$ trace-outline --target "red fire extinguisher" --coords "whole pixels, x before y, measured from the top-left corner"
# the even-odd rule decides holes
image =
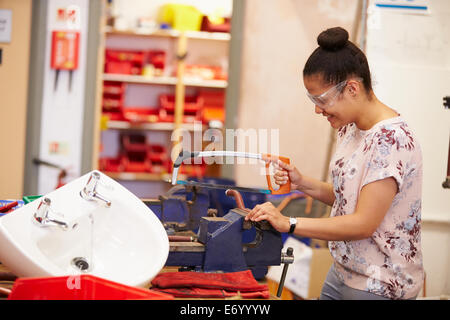
[[[79,45],[80,33],[76,31],[53,31],[52,34],[51,59],[51,68],[56,70],[55,76],[54,89],[56,92],[60,70],[69,70],[69,91],[71,91],[72,83],[72,79],[73,71],[78,68],[79,50]]]

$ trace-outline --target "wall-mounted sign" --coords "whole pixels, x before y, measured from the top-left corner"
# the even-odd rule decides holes
[[[9,43],[11,42],[12,22],[12,10],[6,9],[0,9],[0,43]]]
[[[79,30],[81,26],[81,10],[79,6],[75,5],[70,5],[66,7],[60,7],[56,9],[55,16],[55,24],[56,22],[59,29]]]
[[[58,141],[52,141],[48,143],[48,151],[49,155],[69,155],[69,144],[68,142]]]
[[[377,0],[374,5],[378,8],[390,9],[400,11],[411,13],[412,12],[423,13],[427,13],[429,10],[429,5],[428,0]]]

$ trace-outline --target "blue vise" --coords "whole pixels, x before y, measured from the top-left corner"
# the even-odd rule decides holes
[[[234,208],[222,217],[201,217],[198,232],[198,240],[194,242],[170,242],[170,252],[165,266],[180,266],[187,267],[193,270],[205,272],[234,272],[250,269],[257,280],[262,279],[268,271],[268,265],[281,265],[282,247],[283,247],[281,234],[272,227],[267,221],[251,222],[244,219],[248,211],[240,208]],[[249,242],[244,242],[246,232],[254,232],[254,239]]]
[[[171,188],[166,194],[158,197],[158,199],[152,200],[144,200],[144,202],[165,225],[173,227],[175,231],[190,230],[196,232],[198,229],[201,217],[207,216],[210,204],[210,200],[208,191],[197,188],[185,187],[180,185]]]

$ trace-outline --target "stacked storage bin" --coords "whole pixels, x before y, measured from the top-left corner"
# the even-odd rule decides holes
[[[103,89],[102,112],[105,115],[111,120],[124,120],[123,113],[124,97],[126,86],[123,82],[114,82],[104,81]]]
[[[171,164],[167,149],[164,146],[156,144],[150,144],[149,147],[150,152],[149,153],[149,159],[152,165],[152,172],[155,173],[166,173],[170,172],[172,167]]]
[[[121,148],[119,154],[114,158],[100,158],[99,169],[106,172],[122,172],[145,173],[157,173],[155,174],[169,173],[172,166],[167,149],[163,146],[158,144],[150,144],[146,135],[133,133],[124,133],[120,135],[120,140]]]
[[[114,50],[106,50],[105,55],[105,73],[119,74],[136,75],[141,75],[144,65],[146,55],[145,51]]]
[[[225,95],[224,91],[220,91],[214,90],[215,91],[207,90],[201,90],[198,96],[203,102],[203,111],[202,115],[203,123],[207,124],[211,121],[221,121],[223,124],[225,121]]]
[[[192,123],[196,121],[201,121],[203,104],[203,99],[198,96],[185,96],[183,123]],[[174,122],[175,104],[175,95],[170,95],[164,94],[160,96],[160,100],[161,108],[159,114],[159,120],[162,122]]]
[[[122,161],[125,172],[145,172],[149,173],[152,172],[152,168],[150,159],[149,154],[149,146],[147,142],[147,137],[142,134],[121,134],[122,148]]]

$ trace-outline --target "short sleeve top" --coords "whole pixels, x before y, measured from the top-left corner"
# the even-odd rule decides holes
[[[390,177],[396,179],[398,191],[389,209],[379,227],[369,238],[355,241],[329,241],[329,249],[335,261],[337,274],[347,286],[377,294],[393,299],[408,299],[417,296],[423,284],[423,269],[421,247],[421,205],[422,183],[422,155],[420,146],[415,136],[403,118],[399,116],[379,122],[370,129],[365,131],[358,129],[354,122],[338,129],[336,151],[330,163],[330,167],[335,199],[330,216],[338,216],[352,214],[355,210],[361,189],[367,184]]]

